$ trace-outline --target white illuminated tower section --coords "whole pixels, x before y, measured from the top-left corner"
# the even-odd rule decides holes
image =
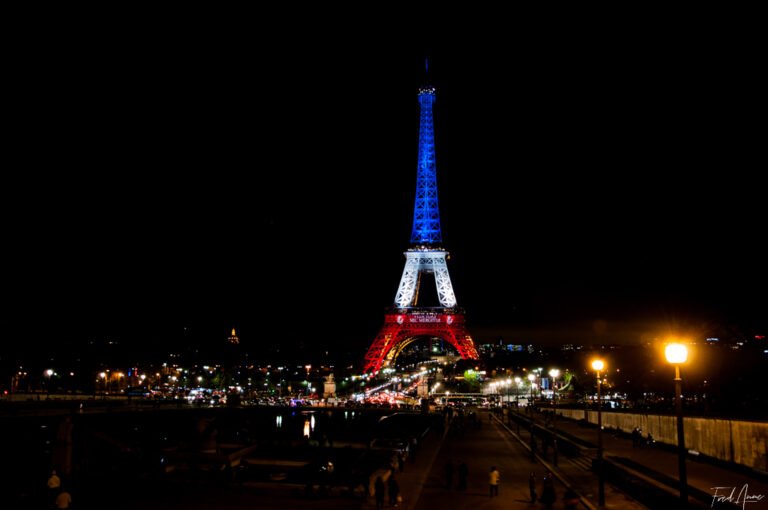
[[[447,266],[448,252],[443,249],[438,202],[433,119],[434,88],[428,87],[419,90],[420,115],[419,148],[414,215],[410,249],[405,252],[406,262],[392,309],[386,314],[384,325],[366,354],[364,372],[375,373],[392,362],[407,345],[421,337],[438,337],[452,344],[463,359],[476,359],[478,355],[472,339],[465,329],[463,311],[458,308]],[[439,307],[420,306],[420,294],[425,278],[434,278]]]

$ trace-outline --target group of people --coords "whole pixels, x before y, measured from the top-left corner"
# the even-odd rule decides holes
[[[460,491],[466,491],[468,474],[468,465],[463,461],[461,461],[458,466],[457,470],[458,472],[458,476],[456,488]],[[454,468],[453,461],[449,460],[444,467],[446,488],[450,490],[453,486]]]
[[[551,471],[546,471],[542,481],[542,485],[541,496],[538,495],[537,488],[537,483],[535,474],[532,470],[529,476],[529,490],[531,503],[538,501],[543,504],[545,509],[551,509],[557,499],[554,484],[554,478]],[[572,489],[568,488],[564,494],[563,499],[566,510],[576,509],[579,502],[579,497]]]
[[[48,503],[52,508],[61,509],[69,509],[72,503],[72,498],[68,491],[62,486],[60,477],[57,474],[56,470],[53,470],[47,482],[48,492],[49,496],[48,499]]]
[[[551,471],[546,471],[542,481],[541,494],[539,495],[537,488],[537,480],[534,472],[532,471],[529,477],[529,483],[530,499],[531,503],[540,502],[548,509],[552,508],[556,501],[557,497],[554,485],[554,477]],[[500,473],[496,466],[491,466],[488,476],[489,484],[489,493],[491,498],[499,496]],[[458,467],[458,482],[456,488],[461,491],[466,490],[467,486],[468,468],[467,464],[462,461]],[[579,497],[572,489],[568,488],[563,496],[564,503],[566,509],[576,509],[579,502]],[[446,488],[450,490],[453,486],[454,470],[453,461],[449,460],[444,467]]]
[[[632,443],[634,448],[643,448],[646,446],[653,446],[655,441],[649,430],[646,437],[643,439],[642,428],[638,427],[635,427],[632,432]]]
[[[383,510],[387,494],[389,497],[389,505],[393,507],[397,507],[401,501],[399,484],[396,478],[394,469],[392,469],[385,483],[383,476],[377,476],[374,485],[374,494],[377,510]]]

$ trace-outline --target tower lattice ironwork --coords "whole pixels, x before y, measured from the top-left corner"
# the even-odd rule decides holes
[[[439,210],[434,138],[433,107],[435,100],[435,88],[426,87],[419,90],[420,121],[418,163],[411,246],[405,253],[406,261],[393,306],[385,316],[385,322],[366,354],[364,364],[364,373],[376,373],[383,367],[390,364],[406,346],[421,337],[435,337],[443,339],[455,348],[463,359],[477,359],[478,355],[473,340],[466,330],[464,312],[458,307],[447,267],[448,252],[441,247],[442,239]],[[424,277],[434,276],[440,307],[420,306],[420,292]]]

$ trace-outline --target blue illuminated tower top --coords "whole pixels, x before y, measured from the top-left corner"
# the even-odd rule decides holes
[[[411,243],[417,245],[433,245],[442,243],[442,239],[438,203],[438,194],[436,174],[435,149],[432,106],[435,101],[435,88],[428,87],[419,89],[420,117],[418,163],[415,204]]]

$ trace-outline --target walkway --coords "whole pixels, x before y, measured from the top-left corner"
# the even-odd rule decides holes
[[[496,418],[489,420],[488,413],[480,413],[480,427],[452,427],[451,432],[444,439],[433,437],[426,442],[424,455],[399,478],[404,497],[402,508],[413,510],[503,510],[542,508],[540,503],[530,504],[528,477],[533,470],[537,480],[537,493],[541,494],[542,478],[548,467],[538,461],[531,463],[529,450]],[[557,469],[552,468],[556,477],[555,489],[557,498],[554,508],[563,508],[562,498],[569,480],[568,472],[576,470],[587,475],[582,478],[591,482],[596,478],[584,465],[562,466]],[[445,466],[451,460],[456,467],[463,460],[469,467],[467,490],[459,491],[456,487],[456,474],[451,488],[446,488]],[[645,510],[647,508],[606,484],[607,509]],[[491,466],[496,466],[500,472],[499,497],[490,498],[488,477]],[[578,508],[595,509],[593,505],[586,499]],[[365,508],[374,508],[372,504]]]

